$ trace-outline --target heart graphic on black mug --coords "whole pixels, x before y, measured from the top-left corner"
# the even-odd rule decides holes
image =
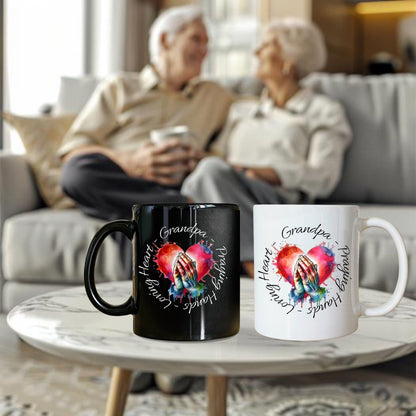
[[[167,278],[171,280],[172,284],[169,290],[169,294],[175,298],[181,298],[186,294],[193,298],[197,297],[203,293],[205,287],[203,278],[208,274],[214,264],[213,255],[211,248],[201,242],[190,246],[185,252],[178,244],[166,242],[158,251],[154,260],[158,266],[158,270]]]

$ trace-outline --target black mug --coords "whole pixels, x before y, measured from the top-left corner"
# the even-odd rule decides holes
[[[132,220],[118,220],[105,224],[96,234],[90,244],[86,258],[84,278],[87,295],[94,306],[102,312],[111,315],[133,315],[133,330],[136,335],[154,339],[180,341],[205,340],[231,336],[238,333],[240,320],[239,309],[240,304],[239,219],[239,209],[237,205],[229,204],[155,204],[132,206]],[[133,292],[131,297],[122,305],[111,305],[101,298],[96,289],[94,278],[95,261],[101,244],[108,235],[116,230],[123,233],[133,242]]]

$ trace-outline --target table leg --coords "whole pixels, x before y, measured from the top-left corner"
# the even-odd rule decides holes
[[[210,375],[206,377],[206,387],[207,395],[208,409],[207,416],[226,416],[227,396],[228,381],[228,377],[223,376]]]
[[[106,411],[105,416],[122,416],[124,412],[125,407],[130,388],[132,372],[131,370],[121,368],[117,367],[113,367],[112,371],[110,387],[108,396],[107,400]]]

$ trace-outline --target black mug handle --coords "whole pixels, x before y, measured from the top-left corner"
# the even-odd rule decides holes
[[[137,308],[136,308],[134,300],[132,296],[124,303],[119,305],[112,305],[101,298],[97,291],[94,278],[95,264],[99,249],[104,240],[110,233],[119,231],[126,235],[132,241],[135,231],[135,225],[133,221],[129,220],[116,220],[106,224],[96,233],[89,246],[85,262],[84,275],[84,282],[87,295],[93,305],[100,311],[109,315],[118,316],[132,314],[136,313]]]

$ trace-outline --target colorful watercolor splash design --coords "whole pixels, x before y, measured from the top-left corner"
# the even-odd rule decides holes
[[[311,302],[318,302],[324,298],[326,294],[326,289],[322,287],[331,275],[336,266],[334,252],[323,244],[314,247],[305,254],[302,249],[294,245],[287,244],[282,249],[278,251],[273,263],[279,273],[292,287],[290,294],[290,298],[296,303],[304,301],[308,296]]]
[[[158,251],[154,260],[158,266],[158,270],[167,278],[172,282],[168,292],[175,299],[181,298],[186,295],[191,298],[195,298],[203,294],[205,287],[205,282],[203,279],[210,271],[214,263],[213,257],[213,253],[210,246],[205,245],[202,241],[189,247],[185,252],[180,246],[175,243],[165,243]]]

